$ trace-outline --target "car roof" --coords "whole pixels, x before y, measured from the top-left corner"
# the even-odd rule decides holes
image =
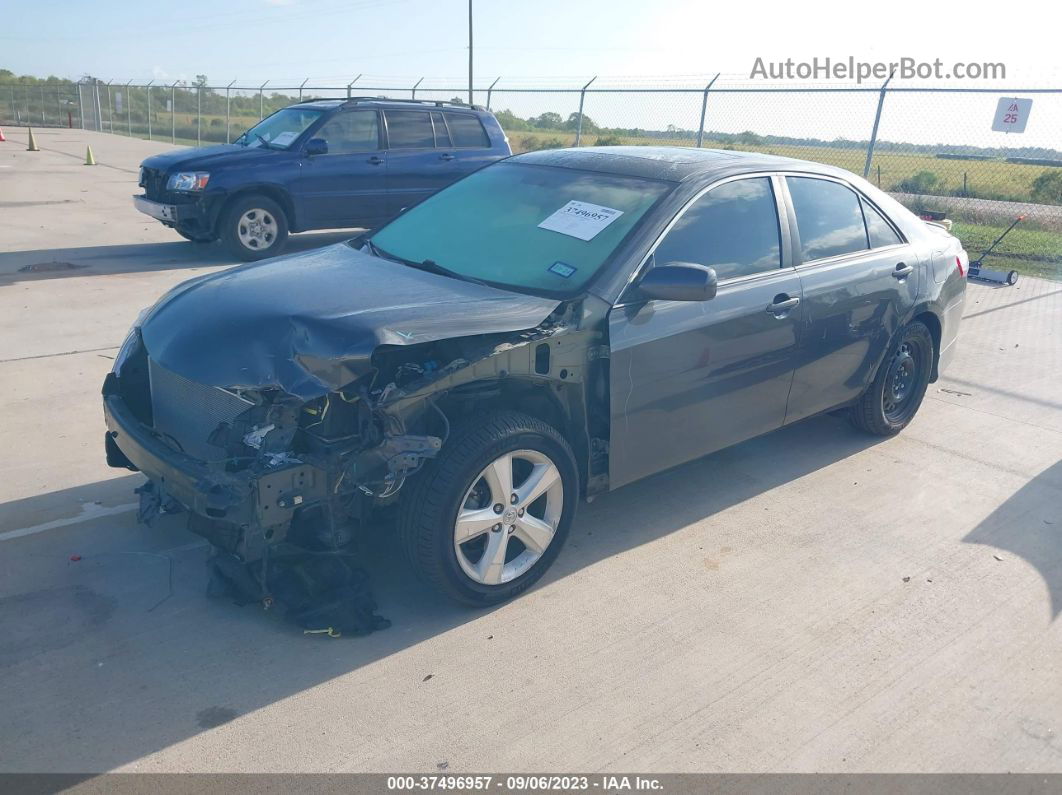
[[[845,171],[818,163],[754,152],[671,146],[599,146],[535,151],[516,156],[510,161],[593,171],[618,175],[677,182],[708,177],[721,177],[733,174],[764,170],[790,170],[838,176],[847,175]]]

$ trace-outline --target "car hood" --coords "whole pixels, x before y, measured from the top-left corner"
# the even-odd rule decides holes
[[[149,356],[163,367],[195,382],[231,389],[277,388],[306,400],[340,389],[371,368],[372,353],[380,345],[402,346],[452,338],[525,330],[537,326],[560,304],[557,300],[534,297],[426,272],[358,251],[343,243],[305,253],[251,264],[185,281],[165,295],[144,317],[140,331]]]
[[[176,168],[202,168],[239,158],[240,162],[245,164],[252,160],[262,159],[278,154],[281,150],[258,147],[247,147],[235,144],[226,144],[200,148],[181,148],[152,156],[141,162],[143,167],[166,171]]]

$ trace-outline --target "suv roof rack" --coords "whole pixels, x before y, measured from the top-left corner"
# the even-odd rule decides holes
[[[359,96],[350,98],[345,101],[344,106],[352,106],[362,102],[383,102],[409,104],[440,107],[451,107],[466,108],[479,111],[485,111],[486,107],[479,105],[471,105],[461,102],[456,102],[444,100],[430,100],[395,98],[382,97],[378,96]]]

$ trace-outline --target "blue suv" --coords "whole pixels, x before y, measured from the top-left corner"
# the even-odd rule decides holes
[[[249,261],[279,254],[289,233],[315,229],[378,226],[407,208],[471,172],[511,154],[509,142],[494,116],[483,107],[446,102],[361,97],[344,100],[316,100],[295,104],[270,115],[230,144],[177,150],[148,158],[141,164],[139,184],[145,193],[134,197],[134,206],[190,240],[208,242],[221,239],[236,256]]]

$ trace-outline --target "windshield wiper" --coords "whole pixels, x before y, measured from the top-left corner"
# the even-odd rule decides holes
[[[260,134],[256,132],[252,133],[262,142],[263,147],[270,149],[275,148]]]
[[[373,243],[370,239],[366,239],[366,246],[373,255],[394,261],[409,267],[481,285],[487,285],[484,281],[453,271],[440,265],[432,259],[426,259],[418,262],[399,257],[381,249]]]

